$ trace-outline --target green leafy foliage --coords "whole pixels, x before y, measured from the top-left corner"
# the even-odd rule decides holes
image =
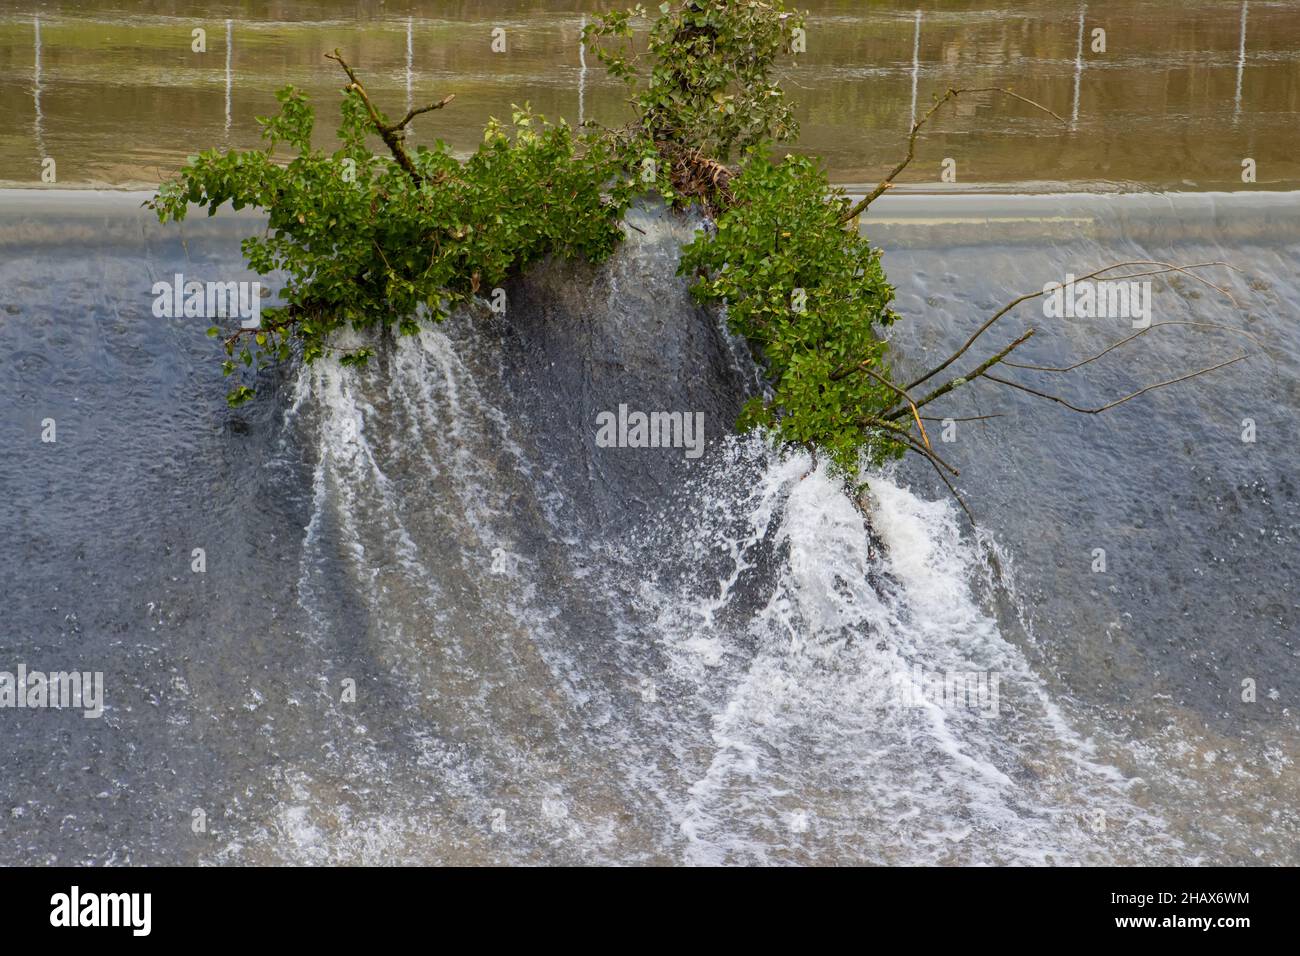
[[[663,3],[650,27],[645,53],[636,52],[635,21],[647,14],[643,6],[605,14],[585,29],[584,37],[608,71],[631,88],[638,126],[657,142],[665,141],[726,162],[735,150],[744,152],[772,141],[792,140],[799,132],[790,105],[771,73],[781,55],[790,53],[794,29],[803,27],[804,15],[785,10],[783,0],[687,0],[677,4]]]
[[[898,403],[896,392],[861,370],[861,364],[887,379],[886,346],[876,332],[897,319],[889,307],[893,294],[880,263],[880,254],[853,228],[846,229],[839,220],[848,200],[841,190],[831,189],[822,170],[810,159],[787,157],[780,165],[755,155],[732,182],[734,202],[718,219],[713,233],[701,232],[683,251],[680,272],[699,275],[691,290],[700,301],[725,303],[731,329],[749,340],[768,375],[772,392],[747,404],[741,425],[766,427],[781,441],[803,444],[824,451],[844,474],[855,474],[864,448],[875,462],[900,454],[904,447],[870,420]]]
[[[311,147],[313,111],[301,94],[290,86],[279,93],[281,112],[261,121],[267,149],[244,152],[208,151],[191,158],[175,180],[165,183],[149,204],[163,221],[184,219],[190,204],[214,214],[221,205],[262,207],[270,214],[267,234],[246,239],[241,248],[251,268],[262,274],[284,271],[284,306],[263,310],[260,330],[226,338],[227,375],[238,366],[288,358],[295,337],[309,363],[327,351],[331,335],[344,325],[360,330],[389,325],[408,335],[416,331],[421,313],[439,319],[481,290],[488,290],[542,255],[581,256],[597,262],[608,256],[622,235],[619,224],[632,195],[632,185],[620,177],[623,164],[601,137],[576,138],[566,123],[552,124],[524,109],[517,109],[510,128],[492,120],[477,151],[462,163],[440,142],[411,154],[419,182],[391,159],[373,155],[366,146],[368,113],[355,88],[344,91],[339,150],[331,154]],[[297,152],[285,165],[277,164],[272,156],[280,143]],[[248,399],[252,390],[241,386],[228,396],[233,405]],[[343,355],[344,362],[364,362],[371,352],[365,349]]]
[[[337,151],[313,149],[314,110],[294,87],[279,91],[280,113],[261,120],[266,149],[243,152],[208,151],[195,156],[149,203],[162,221],[183,219],[192,204],[213,214],[225,203],[267,210],[267,233],[244,240],[243,252],[254,271],[284,274],[283,306],[264,310],[261,329],[236,331],[225,339],[225,374],[289,357],[297,348],[308,363],[327,353],[339,330],[416,332],[423,317],[439,319],[547,254],[603,261],[622,237],[621,220],[634,196],[653,192],[672,204],[704,199],[706,209],[719,210],[715,229],[703,231],[683,251],[681,271],[696,277],[692,292],[702,301],[725,304],[732,329],[747,338],[770,378],[770,392],[747,405],[741,425],[766,427],[777,440],[821,450],[849,478],[865,456],[875,462],[902,453],[907,430],[882,416],[897,405],[879,329],[896,320],[879,255],[856,230],[840,224],[848,201],[811,160],[788,158],[776,165],[766,158],[772,144],[797,134],[790,107],[771,73],[804,19],[777,0],[686,0],[661,6],[639,54],[641,8],[603,15],[583,34],[610,72],[632,88],[636,119],[625,128],[580,134],[517,107],[509,127],[492,119],[476,152],[461,162],[441,143],[407,152],[403,128],[380,113],[336,50],[335,57],[353,81],[343,90]],[[373,351],[368,345],[341,353],[343,363],[364,364]],[[227,398],[235,405],[254,394],[242,383]],[[372,154],[368,142],[382,138],[392,157]],[[734,151],[742,156],[739,172],[722,165]]]

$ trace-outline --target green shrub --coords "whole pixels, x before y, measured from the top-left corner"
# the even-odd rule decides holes
[[[514,272],[547,253],[604,260],[622,236],[619,224],[633,193],[626,183],[611,191],[622,165],[600,137],[577,140],[564,122],[553,125],[525,110],[516,110],[511,130],[491,121],[478,151],[461,163],[441,141],[410,156],[418,180],[393,159],[372,155],[365,144],[369,116],[357,90],[344,91],[339,150],[328,154],[310,145],[314,112],[292,86],[278,93],[282,112],[262,121],[265,151],[219,153],[213,149],[191,158],[177,179],[164,184],[149,204],[163,221],[183,219],[191,203],[213,214],[222,204],[263,207],[269,214],[267,234],[246,239],[241,247],[251,268],[263,275],[283,269],[285,306],[264,311],[261,329],[227,337],[225,370],[289,357],[292,340],[300,340],[305,360],[313,361],[327,350],[330,335],[345,325],[362,331],[394,325],[404,334],[416,332],[421,312],[440,320],[480,290],[490,290]],[[280,143],[297,152],[285,166],[273,162],[273,152]],[[241,386],[229,395],[233,405],[248,399],[252,391]],[[342,356],[345,362],[365,362],[369,348]]]
[[[772,73],[780,54],[790,52],[793,30],[803,28],[803,15],[785,10],[782,0],[766,3],[755,0],[687,0],[675,6],[666,2],[659,6],[660,15],[652,21],[644,55],[635,50],[634,20],[646,14],[643,6],[602,15],[583,34],[609,72],[626,83],[632,91],[637,127],[657,143],[670,143],[726,163],[735,149],[743,152],[796,137],[798,130],[791,107]],[[642,70],[643,57],[651,66]]]
[[[262,119],[265,150],[195,155],[149,203],[162,221],[183,219],[190,204],[214,214],[221,205],[261,207],[270,215],[266,234],[244,240],[243,253],[257,273],[284,272],[284,306],[264,311],[260,330],[237,330],[225,339],[225,372],[291,356],[296,341],[308,363],[327,352],[338,329],[416,331],[421,316],[444,319],[451,310],[547,254],[604,260],[622,236],[621,219],[638,191],[655,191],[677,204],[698,200],[718,216],[715,231],[701,233],[684,251],[681,269],[698,277],[692,290],[701,300],[726,304],[731,327],[750,341],[771,382],[771,394],[747,405],[741,425],[765,425],[776,439],[823,450],[846,476],[854,474],[864,450],[876,461],[901,452],[900,427],[882,418],[897,399],[887,380],[886,346],[876,333],[896,318],[878,254],[856,231],[841,224],[847,201],[813,161],[789,158],[775,166],[765,156],[772,143],[795,136],[797,125],[772,71],[803,19],[776,0],[688,0],[661,6],[641,54],[633,52],[641,8],[603,15],[584,34],[608,69],[632,88],[635,120],[623,129],[576,133],[519,109],[508,128],[492,120],[475,154],[460,162],[442,142],[408,153],[403,138],[413,112],[394,124],[374,105],[351,67],[336,53],[351,82],[343,89],[338,149],[331,154],[312,147],[314,111],[292,86],[279,92],[279,115]],[[374,156],[366,142],[373,135],[383,140],[391,156]],[[372,350],[366,346],[341,356],[344,362],[365,362]],[[228,398],[235,405],[253,394],[242,384]],[[723,165],[735,151],[742,157],[739,170]],[[286,163],[275,161],[280,145],[291,151]]]
[[[732,183],[733,203],[718,219],[713,233],[701,233],[683,251],[681,272],[700,274],[691,291],[702,301],[725,303],[731,329],[747,338],[768,375],[772,394],[750,401],[740,424],[765,426],[780,440],[821,449],[847,475],[856,473],[860,451],[868,447],[875,462],[902,452],[903,448],[886,432],[862,422],[898,403],[896,393],[866,374],[843,372],[867,361],[878,374],[887,377],[886,346],[876,332],[898,318],[889,308],[893,295],[880,263],[880,254],[854,229],[845,229],[839,220],[847,201],[842,191],[830,188],[822,170],[810,159],[790,157],[775,165],[763,156],[753,156]]]

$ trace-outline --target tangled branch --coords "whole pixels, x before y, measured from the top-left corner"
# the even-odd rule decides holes
[[[1224,294],[1236,305],[1235,299],[1224,289],[1195,274],[1190,270],[1212,266],[1220,266],[1236,269],[1227,263],[1217,261],[1181,266],[1150,260],[1127,260],[1107,266],[1074,280],[1080,282],[1096,278],[1116,269],[1134,266],[1153,265],[1161,267],[1153,270],[1128,274],[1110,278],[1111,282],[1175,272],[1189,276]],[[1004,316],[1022,303],[1044,295],[1045,289],[1017,297],[995,313],[972,334],[963,345],[942,362],[905,386],[909,391],[945,369],[964,354],[978,338]]]
[[[903,401],[876,416],[859,420],[860,426],[881,428],[930,461],[973,524],[974,516],[944,472],[945,468],[955,476],[956,471],[936,457],[927,439],[923,447],[897,420],[911,415],[924,436],[920,409],[963,385],[980,378],[1056,403],[1080,414],[1100,414],[1156,389],[1176,384],[1237,363],[1250,356],[1246,352],[1224,361],[1146,386],[1097,407],[1079,406],[1061,397],[992,373],[997,364],[1029,371],[1064,374],[1091,363],[1156,328],[1175,325],[1215,329],[1241,334],[1257,342],[1249,332],[1215,323],[1171,320],[1150,325],[1111,344],[1083,360],[1062,366],[1038,365],[1008,361],[1010,354],[1036,333],[1033,327],[967,373],[953,377],[921,398],[914,398],[911,391],[950,366],[971,349],[979,337],[1020,304],[1045,294],[1045,289],[1015,298],[985,321],[964,343],[941,362],[905,387],[896,386],[871,373],[898,394]],[[1236,301],[1227,289],[1208,280],[1193,270],[1219,265],[1239,272],[1226,262],[1212,262],[1181,265],[1153,260],[1129,260],[1104,267],[1073,281],[1082,281],[1108,275],[1104,281],[1117,281],[1153,275],[1176,273],[1190,277],[1219,292],[1235,305]],[[867,361],[857,366],[844,367],[832,374],[833,380],[866,368]],[[1147,266],[1156,267],[1117,276],[1109,275],[1116,270]],[[966,420],[980,420],[996,416],[980,415]]]
[[[1146,386],[1123,397],[1096,408],[1085,408],[1077,406],[1059,397],[1035,390],[1027,386],[989,374],[985,376],[990,380],[1060,404],[1076,412],[1087,414],[1098,414],[1113,408],[1154,389],[1178,383],[1236,363],[1250,356],[1247,352],[1232,359],[1187,373],[1178,377]]]

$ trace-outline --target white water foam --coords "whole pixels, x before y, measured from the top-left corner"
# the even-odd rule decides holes
[[[976,547],[960,533],[959,513],[948,501],[926,501],[886,474],[872,475],[867,513],[880,545],[868,535],[862,515],[836,480],[801,454],[779,461],[752,442],[736,446],[767,461],[757,484],[737,482],[732,460],[698,490],[704,502],[687,524],[710,529],[706,515],[745,513],[739,534],[717,521],[707,533],[733,563],[734,573],[699,594],[658,594],[660,637],[677,672],[704,699],[712,698],[711,757],[678,810],[688,860],[700,863],[744,862],[1021,863],[1101,861],[1141,852],[1159,853],[1165,827],[1126,800],[1123,775],[1095,761],[1089,744],[1074,733],[1016,647],[1004,639],[974,593],[983,572]],[[897,688],[918,665],[930,673],[978,671],[1000,675],[1003,712],[991,719],[971,710],[901,700]],[[737,629],[717,626],[744,570],[760,563],[753,553],[762,541],[783,555],[766,601],[745,623],[746,641],[737,640]]]
[[[1157,859],[1177,846],[1162,824],[1128,799],[1129,781],[1099,760],[980,600],[991,573],[950,502],[925,500],[889,474],[872,474],[864,514],[827,469],[801,454],[777,457],[757,437],[736,438],[712,449],[705,465],[635,542],[590,542],[569,566],[556,567],[532,537],[547,535],[568,545],[574,529],[554,526],[555,512],[521,536],[506,480],[531,489],[555,463],[532,460],[469,374],[450,340],[436,330],[399,342],[386,366],[359,371],[324,360],[310,370],[317,443],[313,516],[305,532],[303,580],[328,553],[326,526],[337,530],[379,643],[378,662],[389,674],[418,753],[399,764],[364,747],[343,772],[388,783],[382,795],[340,814],[303,811],[305,795],[334,793],[339,784],[295,770],[280,818],[267,829],[287,859],[442,860],[466,853],[469,859],[687,862],[1092,863]],[[918,666],[930,673],[977,671],[1000,676],[1000,713],[995,716],[898,694]],[[558,587],[604,607],[605,643],[576,641]],[[520,561],[499,577],[487,569],[493,547],[516,553]],[[437,793],[463,807],[455,816],[427,809]],[[511,822],[501,836],[485,829],[496,812]],[[511,462],[508,470],[483,467],[489,455]],[[627,693],[650,682],[658,696]]]

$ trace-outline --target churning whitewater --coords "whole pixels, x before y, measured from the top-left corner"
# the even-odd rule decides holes
[[[604,536],[567,494],[582,481],[583,463],[546,460],[545,441],[520,435],[511,415],[494,405],[448,333],[433,329],[395,343],[387,360],[360,372],[327,359],[301,371],[288,417],[303,428],[315,458],[313,512],[303,538],[299,595],[312,623],[311,644],[323,652],[359,622],[375,668],[358,694],[382,686],[410,750],[375,752],[361,744],[329,765],[294,768],[279,819],[269,826],[275,859],[445,860],[466,852],[501,861],[810,862],[1096,862],[1157,856],[1171,845],[1162,825],[1128,801],[1126,777],[1095,759],[980,602],[980,592],[997,575],[962,529],[953,504],[920,498],[891,474],[871,474],[864,518],[842,486],[804,454],[775,455],[758,436],[717,441],[674,496],[630,531]],[[919,674],[996,674],[997,713],[904,692]],[[352,608],[341,616],[316,568],[343,560]],[[323,792],[366,788],[366,811],[339,816]]]

